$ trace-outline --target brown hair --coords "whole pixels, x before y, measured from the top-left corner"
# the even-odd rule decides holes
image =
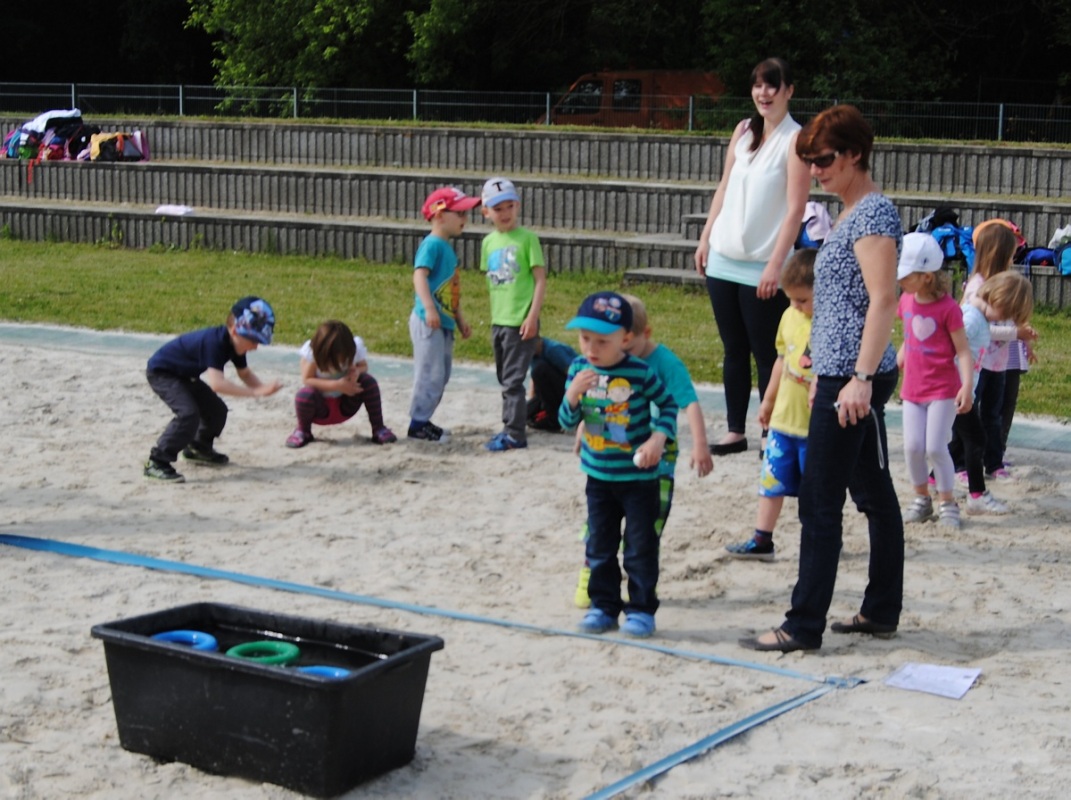
[[[356,346],[352,332],[345,323],[335,320],[327,320],[320,325],[311,340],[311,347],[316,367],[323,372],[338,372],[347,369],[353,364],[356,354]]]
[[[999,312],[1002,319],[1009,319],[1022,326],[1028,322],[1032,314],[1034,304],[1032,286],[1028,278],[1016,270],[1006,270],[987,278],[976,295]]]
[[[1012,230],[1003,224],[989,224],[979,230],[975,242],[975,257],[974,268],[976,272],[986,279],[1006,270],[1011,266],[1014,254],[1018,246],[1018,242]]]
[[[814,265],[818,251],[813,248],[803,248],[793,253],[784,266],[781,275],[781,283],[783,288],[813,288],[814,282]]]
[[[858,166],[864,172],[869,171],[869,158],[873,148],[874,133],[871,126],[856,107],[846,104],[840,104],[823,110],[804,126],[797,137],[796,152],[797,156],[814,156],[830,150],[840,153],[853,153],[859,156]]]
[[[764,60],[754,67],[750,76],[750,87],[754,87],[760,81],[780,89],[784,86],[794,86],[789,65],[782,59],[774,57]],[[756,110],[749,120],[749,127],[753,136],[749,149],[752,153],[757,151],[762,143],[765,120]]]
[[[648,326],[649,322],[647,311],[644,302],[634,295],[624,293],[620,295],[629,305],[632,311],[632,321],[631,333],[636,334],[642,334]]]

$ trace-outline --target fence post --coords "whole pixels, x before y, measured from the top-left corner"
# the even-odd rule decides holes
[[[184,116],[184,86],[180,84],[178,87],[178,113],[179,117]]]
[[[417,122],[418,118],[418,90],[414,89],[412,92],[412,101],[411,105],[412,109],[412,119]]]
[[[76,84],[72,83],[70,87],[71,91],[70,97],[71,99],[71,104],[70,108],[77,108],[76,88]]]
[[[695,95],[689,95],[688,102],[688,120],[687,131],[694,131],[695,105]]]
[[[298,102],[298,91],[296,87],[292,87],[293,114],[294,119],[299,117]]]
[[[1002,140],[1003,127],[1004,119],[1004,104],[1000,103],[998,107],[998,119],[997,142]]]
[[[551,123],[551,93],[547,92],[545,96],[545,125],[550,127]]]

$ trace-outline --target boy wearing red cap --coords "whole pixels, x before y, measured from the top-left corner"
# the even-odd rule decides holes
[[[423,215],[431,224],[431,232],[421,243],[415,256],[413,278],[415,293],[414,308],[409,321],[410,336],[413,343],[414,383],[410,409],[411,420],[407,438],[433,442],[444,441],[448,433],[430,421],[440,402],[451,372],[454,337],[457,330],[466,340],[471,334],[471,329],[462,316],[460,305],[460,282],[457,270],[458,260],[449,240],[460,236],[468,219],[468,212],[480,203],[479,198],[469,197],[458,189],[447,187],[435,190],[427,197],[422,208]]]

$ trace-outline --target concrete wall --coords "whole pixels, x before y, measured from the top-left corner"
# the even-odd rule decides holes
[[[579,175],[652,181],[691,181],[710,186],[718,181],[723,163],[725,138],[616,132],[586,133],[554,129],[508,130],[294,123],[132,119],[106,121],[106,129],[141,129],[147,134],[154,158],[328,166],[369,166],[400,169],[466,171],[485,176],[496,172],[513,175]],[[888,192],[931,192],[940,194],[1009,195],[1067,200],[1071,195],[1071,150],[1010,146],[984,146],[880,142],[871,161],[874,176]],[[25,120],[0,117],[0,130],[9,130]]]

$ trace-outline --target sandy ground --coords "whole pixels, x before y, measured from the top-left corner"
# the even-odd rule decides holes
[[[220,447],[233,461],[223,470],[178,463],[189,482],[179,486],[144,481],[140,467],[168,414],[143,381],[144,360],[159,340],[121,337],[96,348],[0,338],[0,461],[0,532],[122,551],[549,629],[544,633],[1,546],[5,609],[0,616],[0,798],[289,798],[294,792],[127,752],[119,746],[102,644],[89,636],[92,625],[200,600],[441,636],[446,647],[432,656],[414,761],[349,793],[354,798],[570,798],[587,796],[772,706],[821,687],[826,676],[864,679],[804,704],[622,795],[669,797],[959,798],[1060,797],[1071,758],[1067,664],[1071,610],[1066,550],[1071,512],[1071,455],[1013,448],[1017,480],[992,487],[1015,510],[1009,517],[968,517],[960,533],[927,524],[908,527],[905,611],[898,636],[888,640],[828,634],[822,651],[806,654],[755,654],[737,647],[737,638],[780,623],[795,579],[799,529],[794,500],[786,502],[774,564],[726,561],[723,546],[746,535],[754,523],[756,451],[716,460],[714,474],[702,480],[682,467],[663,547],[656,649],[568,636],[582,613],[573,606],[584,483],[566,435],[533,434],[529,450],[492,455],[481,444],[498,429],[499,398],[486,369],[459,368],[436,419],[455,433],[450,444],[372,445],[366,418],[319,432],[320,441],[298,451],[285,448],[298,369],[295,351],[275,347],[250,357],[259,375],[286,379],[287,389],[268,400],[236,401]],[[959,701],[887,687],[882,680],[906,662],[981,667],[979,682]],[[857,611],[867,564],[864,520],[851,508],[832,617]],[[410,379],[403,368],[376,370],[381,380],[388,424],[404,433]],[[892,432],[892,461],[903,497],[908,496],[898,435]],[[707,426],[720,431],[725,420],[711,408]]]

